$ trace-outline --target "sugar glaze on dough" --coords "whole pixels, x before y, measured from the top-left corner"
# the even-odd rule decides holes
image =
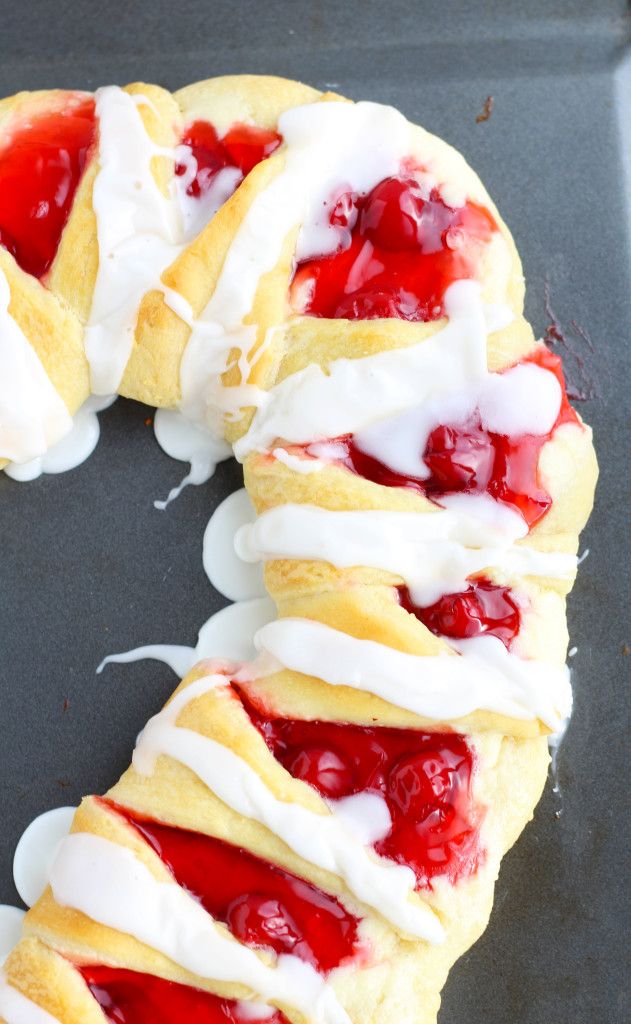
[[[387,1024],[411,1006],[418,1024],[434,1024],[446,972],[486,927],[500,860],[531,816],[548,771],[547,733],[564,724],[572,698],[564,661],[564,600],[574,575],[577,536],[590,507],[596,468],[588,430],[580,424],[560,429],[542,451],[541,470],[553,499],[552,509],[530,534],[520,516],[487,497],[450,502],[442,512],[421,496],[357,480],[335,464],[326,443],[349,431],[387,463],[423,471],[409,439],[442,419],[444,409],[481,407],[488,428],[546,433],[558,412],[560,393],[552,374],[522,365],[497,377],[535,349],[532,333],[521,316],[524,282],[512,240],[483,187],[457,154],[386,106],[347,103],[280,80],[236,79],[205,83],[175,98],[146,84],[98,94],[130,123],[142,186],[151,207],[130,230],[121,217],[111,249],[157,235],[146,279],[124,281],[124,303],[111,310],[119,347],[102,373],[121,393],[174,410],[235,443],[254,508],[263,518],[240,533],[239,551],[266,561],[265,581],[281,616],[258,630],[259,657],[251,664],[206,662],[192,668],[165,709],[151,720],[139,738],[132,765],[109,794],[113,801],[164,822],[226,840],[317,885],[357,917],[366,955],[343,964],[325,978],[297,957],[260,953],[237,941],[179,886],[153,849],[98,798],[85,799],[52,869],[51,885],[26,916],[25,935],[5,964],[6,1022],[29,1002],[35,1024],[102,1024],[103,1015],[71,962],[121,964],[239,1001],[240,1007],[278,1006],[292,1022]],[[407,154],[423,159],[428,180],[454,205],[469,197],[489,208],[500,228],[480,263],[479,280],[452,284],[443,320],[421,325],[396,321],[329,321],[300,316],[287,307],[287,289],[295,259],[336,247],[321,202],[343,175],[357,189],[366,189],[397,169]],[[371,846],[388,825],[383,801],[368,794],[328,803],[276,761],[229,685],[231,679],[283,717],[464,733],[474,757],[473,797],[483,816],[479,837],[484,856],[472,876],[416,892],[411,869],[378,856]],[[410,581],[424,598],[481,569],[511,584],[524,613],[518,652],[509,652],[493,638],[445,643],[393,599],[406,556],[394,543],[371,546],[370,529],[396,530],[400,515],[408,545],[446,543],[427,572],[421,563]],[[246,177],[193,239],[190,219],[170,224],[183,199],[173,175],[179,119],[204,116],[223,130],[240,120],[280,127],[285,143]],[[109,245],[99,233],[100,188],[110,180],[116,203],[121,152],[113,118],[113,162],[88,170],[51,278],[51,292],[70,302],[93,342],[107,322],[114,287],[98,257]],[[92,222],[93,289],[68,298],[69,246],[81,210]],[[319,544],[316,523],[347,513],[355,519],[327,521],[358,527],[353,556],[333,540]],[[424,699],[429,665],[442,676],[429,703]],[[190,667],[193,654],[181,648],[171,663],[182,672]],[[285,515],[309,526],[278,537]],[[380,125],[378,148],[359,144]],[[301,460],[291,447],[321,446]],[[266,122],[256,98],[270,99]]]

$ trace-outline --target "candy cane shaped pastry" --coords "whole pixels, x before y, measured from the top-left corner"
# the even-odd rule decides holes
[[[92,1021],[265,1020],[344,1024],[434,1024],[448,970],[486,927],[501,859],[530,819],[546,780],[549,735],[562,733],[572,709],[564,603],[575,576],[578,535],[590,510],[597,469],[589,430],[568,403],[560,363],[533,335],[522,315],[522,275],[511,238],[479,182],[455,153],[388,108],[322,96],[291,105],[299,87],[248,79],[193,86],[178,97],[195,162],[178,175],[190,200],[221,190],[222,204],[143,299],[129,366],[165,368],[159,338],[173,327],[178,337],[168,402],[231,439],[259,518],[239,531],[235,546],[243,559],[264,562],[266,583],[280,614],[254,638],[259,654],[250,665],[201,662],[139,735],[131,767],[104,798],[87,797],[58,852],[46,893],[26,917],[24,937],[7,961],[0,997],[5,1022]],[[253,168],[231,164],[225,154],[247,122],[282,138]]]

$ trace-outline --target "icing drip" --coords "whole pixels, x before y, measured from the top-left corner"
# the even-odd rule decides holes
[[[196,662],[209,657],[240,661],[248,661],[255,656],[252,638],[256,631],[275,617],[275,606],[269,597],[240,601],[223,609],[211,616],[199,631],[197,644],[194,648],[182,645],[153,644],[105,657],[96,669],[99,674],[109,663],[129,663],[146,659],[151,659],[165,662],[181,679],[189,672]]]
[[[22,834],[15,851],[13,863],[13,877],[16,888],[23,902],[29,907],[33,906],[43,893],[47,885],[49,872],[61,840],[69,833],[76,807],[59,807],[43,813],[34,819]]]
[[[72,419],[63,401],[53,385],[36,353],[9,311],[11,296],[8,280],[0,268],[0,363],[2,370],[0,377],[0,459],[8,459],[16,463],[25,463],[39,456],[72,429]]]
[[[349,1019],[330,988],[309,965],[292,956],[279,957],[275,967],[269,967],[250,949],[236,942],[213,919],[194,898],[173,882],[159,881],[131,850],[94,834],[75,832],[63,841],[51,872],[50,883],[56,903],[80,911],[95,921],[135,937],[200,977],[243,985],[270,1002],[289,1005],[320,1024],[348,1024]]]
[[[5,467],[5,473],[15,481],[27,482],[37,478],[43,474],[55,474],[68,471],[82,464],[92,453],[97,446],[100,435],[100,425],[97,413],[109,407],[115,400],[114,396],[93,396],[88,398],[72,419],[72,425],[69,433],[37,458],[24,463],[12,463]]]
[[[62,1024],[56,1018],[29,999],[21,992],[9,983],[4,972],[0,972],[0,1015],[7,1024]]]
[[[235,535],[246,524],[252,523],[255,519],[255,512],[246,490],[242,488],[225,498],[214,511],[206,528],[203,541],[203,563],[205,572],[214,588],[231,601],[241,601],[266,596],[261,567],[252,564],[253,559],[243,560],[243,555],[235,550]]]
[[[446,653],[436,656],[420,656],[405,653],[370,640],[360,640],[317,621],[287,618],[274,621],[261,629],[254,640],[266,657],[261,660],[260,675],[283,667],[316,677],[334,686],[347,686],[377,695],[392,704],[437,721],[453,721],[481,709],[522,720],[538,718],[553,731],[571,712],[571,689],[567,667],[533,660],[523,660],[509,653],[499,638],[488,636],[449,641],[462,657]]]
[[[229,748],[216,741],[174,724],[180,711],[188,702],[217,687],[226,687],[225,676],[217,675],[197,680],[180,693],[162,712],[151,719],[139,737],[133,760],[134,768],[141,774],[151,774],[156,757],[166,754],[188,767],[226,804],[238,813],[259,822],[276,835],[303,859],[342,878],[350,891],[361,901],[376,910],[404,932],[434,942],[443,941],[443,931],[439,921],[430,908],[408,900],[414,888],[414,874],[407,868],[376,859],[336,815],[325,811],[321,814],[309,810],[300,804],[289,803],[276,797],[250,765]]]
[[[293,558],[327,561],[338,568],[369,566],[400,576],[406,583],[415,603],[427,606],[443,595],[463,589],[469,576],[491,568],[513,575],[571,578],[576,569],[576,558],[571,555],[544,552],[514,543],[515,536],[497,525],[451,510],[422,513],[370,510],[332,511],[309,505],[287,504],[268,510],[252,524],[240,527],[235,540],[237,554],[247,561]]]
[[[174,259],[184,243],[181,215],[172,192],[167,196],[163,194],[152,173],[152,160],[172,155],[152,141],[143,122],[138,106],[150,102],[142,97],[134,97],[114,85],[97,90],[96,111],[99,124],[98,160],[99,168],[94,184],[92,202],[97,222],[99,262],[90,315],[85,334],[86,355],[90,364],[93,393],[110,394],[117,392],[132,349],[138,311],[144,295],[152,289],[159,288],[161,273]]]
[[[165,453],[175,460],[190,462],[190,470],[178,485],[169,492],[166,500],[154,501],[154,507],[162,511],[189,485],[201,485],[210,479],[214,474],[217,464],[230,456],[231,450],[227,443],[213,434],[201,424],[194,423],[175,410],[157,409],[154,416],[154,432],[159,445]]]

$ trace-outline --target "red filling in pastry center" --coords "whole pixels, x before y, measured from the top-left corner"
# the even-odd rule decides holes
[[[181,141],[183,145],[189,146],[197,164],[196,175],[186,190],[188,194],[195,197],[202,196],[210,187],[217,173],[225,168],[236,168],[244,178],[253,167],[272,154],[282,142],[282,136],[271,130],[243,124],[236,124],[220,139],[213,125],[207,121],[199,120],[192,123],[187,129]],[[186,170],[185,164],[177,164],[175,173],[182,176]]]
[[[266,1016],[244,1011],[245,1004],[192,987],[148,974],[122,968],[97,965],[77,967],[83,978],[107,1018],[114,1024],[209,1024],[275,1024],[287,1024],[286,1018],[277,1010]]]
[[[92,97],[75,97],[63,109],[38,114],[9,131],[0,152],[0,244],[11,252],[22,269],[40,279],[45,275],[54,259],[65,224],[95,136],[95,103]]]
[[[464,591],[444,595],[431,605],[425,607],[416,605],[412,600],[408,588],[404,586],[397,588],[399,601],[403,608],[422,622],[433,634],[453,639],[466,639],[482,636],[492,636],[501,640],[508,649],[520,630],[520,611],[509,587],[493,583],[485,579],[473,579]]]
[[[436,188],[427,193],[413,175],[404,175],[384,179],[364,197],[348,192],[341,194],[329,213],[330,224],[339,229],[340,247],[334,254],[305,261],[299,264],[292,285],[292,303],[298,311],[313,316],[350,319],[398,318],[411,321],[429,321],[442,317],[444,293],[453,282],[477,277],[481,246],[487,243],[498,227],[489,211],[470,201],[459,207],[448,207]]]
[[[329,971],[357,952],[357,921],[335,898],[289,872],[241,848],[203,834],[160,823],[106,800],[106,805],[124,817],[149,844],[169,869],[177,882],[197,899],[212,917],[227,924],[234,935],[245,944],[274,950],[277,954],[290,953],[311,964],[321,972]]]
[[[379,854],[411,867],[416,876],[418,888],[428,888],[436,876],[445,876],[453,882],[474,872],[480,860],[479,833],[481,810],[475,807],[472,796],[473,755],[464,736],[456,734],[430,734],[412,730],[269,717],[240,693],[241,698],[254,725],[258,728],[274,756],[292,776],[310,784],[325,798],[334,800],[363,793],[373,793],[384,799],[391,817],[391,829],[373,845]]]
[[[485,430],[477,412],[465,423],[439,425],[428,437],[422,458],[429,471],[429,477],[422,479],[396,472],[374,457],[362,451],[351,434],[334,440],[334,460],[368,481],[387,487],[401,487],[416,490],[438,504],[444,496],[459,493],[486,494],[520,513],[529,529],[543,517],[552,504],[552,498],[539,481],[539,460],[542,448],[552,437],[557,428],[566,423],[580,423],[578,416],[568,401],[560,358],[542,346],[525,360],[553,373],[561,384],[562,396],[559,414],[550,432],[544,435],[525,434],[516,438]]]

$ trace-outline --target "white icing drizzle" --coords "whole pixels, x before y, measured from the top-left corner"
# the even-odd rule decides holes
[[[4,972],[0,970],[0,1015],[7,1024],[60,1024],[59,1020],[39,1006],[10,984]]]
[[[154,432],[159,445],[165,453],[174,459],[190,463],[190,470],[184,477],[178,486],[172,488],[166,499],[154,501],[154,507],[162,511],[189,485],[201,485],[210,479],[215,471],[217,464],[231,455],[231,448],[226,442],[210,432],[203,424],[194,423],[177,410],[157,409],[154,416]]]
[[[85,348],[90,367],[93,393],[110,394],[117,391],[132,349],[138,312],[143,296],[152,289],[160,287],[161,273],[176,257],[184,242],[182,219],[173,187],[168,197],[162,193],[152,173],[152,161],[157,157],[175,155],[152,141],[144,125],[139,109],[142,104],[151,105],[145,97],[133,96],[115,86],[109,86],[96,91],[96,112],[99,128],[99,170],[94,181],[92,203],[97,222],[99,262],[90,315],[85,334]]]
[[[448,655],[422,656],[405,653],[371,640],[361,640],[316,621],[294,618],[276,620],[262,628],[255,638],[256,645],[264,654],[259,674],[267,674],[282,667],[316,677],[334,686],[346,686],[376,695],[392,704],[437,721],[452,721],[478,710],[492,712],[523,720],[539,719],[552,730],[557,730],[571,712],[572,693],[566,666],[518,658],[507,651],[502,641],[492,636],[450,642],[461,656]]]
[[[182,216],[184,241],[188,243],[194,239],[233,193],[244,177],[238,167],[223,167],[213,177],[208,188],[199,195],[188,195],[187,190],[197,174],[197,161],[188,145],[179,145],[175,151],[176,162],[186,167],[184,174],[176,175],[174,182],[175,190]]]
[[[52,809],[36,817],[24,831],[16,847],[13,862],[13,873],[14,883],[23,902],[31,908],[44,892],[48,881],[48,876],[60,842],[69,832],[76,808],[71,806]]]
[[[212,514],[205,531],[203,542],[203,563],[205,571],[212,585],[222,594],[232,601],[239,601],[266,596],[261,566],[255,565],[253,559],[242,560],[235,549],[235,535],[244,525],[253,523],[255,519],[255,511],[245,488],[241,488],[224,499]]]
[[[303,444],[358,432],[379,419],[398,414],[449,393],[466,390],[468,386],[482,383],[487,377],[486,346],[488,324],[480,297],[480,285],[472,281],[457,281],[446,290],[444,301],[448,324],[421,343],[354,359],[342,358],[334,360],[325,370],[313,363],[282,381],[267,393],[267,401],[256,412],[249,430],[235,445],[235,454],[241,462],[250,451],[269,451],[278,439],[290,443]]]
[[[115,400],[116,396],[90,396],[73,417],[70,432],[37,458],[24,463],[12,463],[5,467],[5,473],[14,480],[21,482],[29,482],[43,474],[56,474],[68,471],[81,465],[92,453],[96,447],[100,436],[100,425],[97,413],[109,407]]]
[[[5,904],[0,904],[0,967],[2,966],[10,952],[20,939],[22,932],[22,927],[25,914],[24,910]]]
[[[415,876],[410,868],[379,858],[357,839],[357,835],[337,814],[319,814],[300,805],[277,798],[252,767],[231,749],[209,738],[175,724],[180,710],[190,701],[217,687],[225,687],[227,681],[221,674],[197,680],[180,693],[164,710],[151,719],[139,737],[133,760],[134,768],[141,774],[151,774],[156,758],[162,754],[168,755],[191,769],[217,797],[239,814],[261,823],[303,859],[342,878],[355,897],[375,910],[405,933],[434,942],[443,941],[444,933],[439,920],[428,906],[409,899],[415,887]]]
[[[235,545],[239,557],[248,561],[282,558],[313,559],[328,562],[339,568],[367,566],[393,573],[403,578],[415,603],[421,606],[431,604],[443,595],[464,589],[468,577],[485,569],[495,568],[509,574],[569,578],[576,569],[576,556],[545,552],[514,543],[511,533],[451,510],[422,513],[370,510],[332,511],[309,505],[287,504],[268,510],[253,523],[242,526],[236,534]]]
[[[199,318],[191,324],[192,332],[181,363],[182,410],[193,419],[215,422],[218,376],[225,370],[230,351],[235,348],[247,357],[241,372],[243,382],[248,378],[247,354],[255,339],[256,328],[243,322],[251,310],[261,277],[277,265],[285,239],[293,229],[299,228],[296,250],[297,260],[336,250],[340,231],[329,224],[325,209],[332,193],[342,185],[358,192],[367,191],[384,178],[397,172],[402,158],[410,152],[410,126],[403,116],[393,108],[371,103],[326,102],[298,106],[281,114],[277,128],[284,138],[284,168],[253,200],[232,241],[212,297]],[[224,403],[230,398],[233,413],[248,403],[238,390],[222,396]],[[249,404],[256,404],[256,395],[251,393]]]
[[[186,675],[197,661],[210,657],[217,657],[241,662],[251,660],[255,655],[253,637],[256,631],[275,617],[275,607],[269,596],[232,604],[211,616],[199,631],[197,645],[193,647],[178,645],[156,644],[143,646],[126,652],[110,655],[103,659],[96,671],[100,674],[106,665],[112,663],[128,663],[149,659],[161,661],[169,666],[181,678]]]
[[[291,955],[278,957],[274,967],[266,966],[254,951],[234,940],[225,928],[217,924],[196,900],[175,883],[159,881],[131,850],[95,834],[73,833],[63,841],[51,872],[50,883],[56,903],[81,911],[93,920],[134,937],[200,977],[244,985],[268,1001],[292,1006],[311,1020],[325,1024],[349,1024],[349,1019],[331,988],[310,965]]]
[[[501,373],[490,373],[480,382],[424,402],[409,410],[368,426],[355,435],[355,444],[362,450],[396,472],[423,479],[429,476],[430,472],[422,457],[429,435],[440,424],[463,425],[477,410],[483,428],[516,439],[525,434],[545,435],[550,432],[558,416],[561,402],[561,388],[555,374],[532,363],[521,363]]]
[[[65,404],[52,383],[34,349],[9,311],[11,294],[7,278],[0,268],[0,416],[0,459],[8,459],[15,463],[25,463],[40,456],[51,446],[72,429],[72,419]]]

